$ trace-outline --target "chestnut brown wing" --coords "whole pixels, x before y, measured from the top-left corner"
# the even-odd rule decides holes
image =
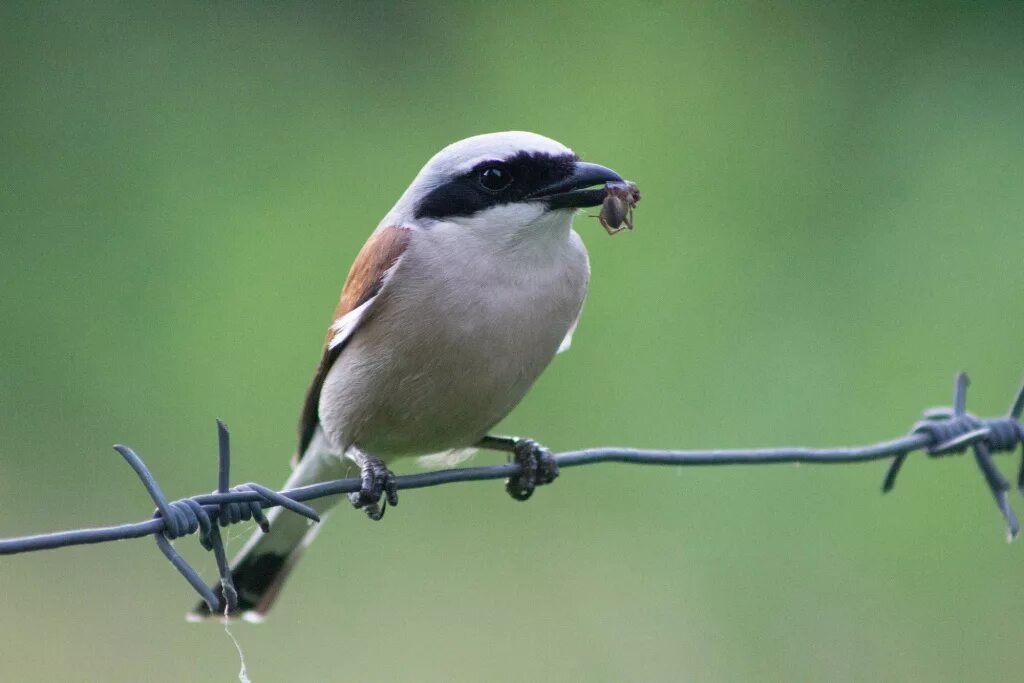
[[[343,351],[348,341],[358,328],[360,322],[372,308],[374,299],[384,285],[390,273],[406,249],[411,234],[408,228],[388,226],[375,231],[359,252],[349,272],[325,340],[324,351],[306,395],[299,422],[299,444],[293,462],[298,463],[313,437],[319,422],[318,407],[322,386],[332,365]]]

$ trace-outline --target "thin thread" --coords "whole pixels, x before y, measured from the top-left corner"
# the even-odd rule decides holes
[[[225,613],[222,622],[224,631],[232,642],[238,655],[240,663],[240,669],[238,673],[238,679],[240,683],[253,683],[248,676],[247,666],[245,657],[239,642],[233,633],[230,629],[230,618],[225,605]]]

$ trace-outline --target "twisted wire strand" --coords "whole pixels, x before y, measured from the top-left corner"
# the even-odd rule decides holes
[[[269,528],[263,509],[279,506],[319,523],[319,515],[302,501],[361,490],[361,479],[340,479],[278,492],[253,482],[230,487],[230,438],[226,426],[218,419],[218,484],[215,493],[196,495],[169,502],[146,465],[131,448],[119,444],[114,447],[135,472],[156,506],[151,520],[108,527],[80,529],[0,540],[0,555],[6,555],[153,535],[160,551],[215,612],[236,609],[237,597],[219,528],[253,519],[265,533]],[[559,469],[605,462],[651,465],[693,466],[795,463],[839,464],[891,459],[881,490],[891,491],[909,453],[924,449],[931,458],[971,451],[1005,521],[1009,539],[1018,536],[1021,527],[1006,498],[1011,484],[997,471],[992,454],[1013,451],[1021,444],[1022,458],[1017,487],[1024,493],[1024,385],[1019,389],[1006,416],[979,418],[966,411],[967,375],[961,372],[956,376],[952,407],[928,409],[907,436],[859,447],[829,448],[784,448],[705,450],[649,450],[607,447],[565,452],[554,457]],[[453,469],[396,477],[397,489],[416,489],[457,482],[499,479],[525,474],[520,464],[510,463],[501,465]],[[201,545],[214,553],[224,597],[222,602],[171,544],[174,540],[197,532]]]

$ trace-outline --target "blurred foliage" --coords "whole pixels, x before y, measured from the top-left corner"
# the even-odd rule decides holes
[[[971,408],[983,414],[1003,411],[1023,368],[1024,5],[1018,2],[920,3],[429,4],[6,3],[0,9],[0,536],[144,518],[151,505],[109,443],[128,442],[144,456],[171,497],[214,487],[214,416],[227,420],[236,444],[235,480],[277,484],[286,477],[298,407],[347,266],[362,241],[426,159],[448,141],[510,127],[544,133],[638,182],[644,192],[635,232],[608,239],[593,219],[576,220],[592,254],[593,287],[572,352],[560,357],[504,426],[559,449],[608,444],[679,447],[862,443],[901,434],[925,407],[948,400],[954,371],[966,367],[975,379]],[[998,515],[970,460],[913,458],[894,496],[878,496],[883,465],[667,470],[614,465],[572,471],[525,506],[512,503],[495,482],[408,493],[381,525],[337,511],[265,626],[236,628],[255,680],[1001,680],[1020,674],[1021,546],[1004,544]],[[195,597],[147,540],[0,560],[3,680],[232,680],[237,658],[221,627],[185,625],[181,616]],[[190,539],[178,544],[212,574],[213,564]]]

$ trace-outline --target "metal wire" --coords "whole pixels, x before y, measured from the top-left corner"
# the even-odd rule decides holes
[[[153,535],[162,553],[216,613],[237,608],[237,597],[218,527],[253,519],[266,532],[269,527],[261,510],[279,505],[319,523],[318,513],[301,501],[360,490],[361,479],[335,480],[278,492],[252,482],[229,488],[230,474],[229,434],[224,424],[218,420],[219,462],[217,491],[168,502],[151,472],[133,450],[120,444],[114,447],[132,467],[157,507],[151,520],[109,527],[81,529],[0,540],[0,555],[6,555]],[[787,448],[671,451],[622,448],[598,448],[560,453],[554,457],[559,469],[605,462],[653,465],[689,466],[796,463],[837,464],[892,459],[882,485],[883,492],[890,491],[909,453],[923,449],[933,458],[970,450],[1004,518],[1010,539],[1019,535],[1020,525],[1006,498],[1011,484],[996,470],[992,454],[1012,451],[1022,444],[1022,459],[1017,486],[1024,494],[1024,385],[1020,388],[1006,416],[981,419],[966,411],[967,375],[961,372],[956,376],[952,408],[928,409],[907,436],[866,446],[843,448]],[[416,489],[457,482],[503,479],[522,473],[520,464],[452,469],[397,477],[397,489]],[[171,540],[198,532],[203,547],[214,552],[225,598],[223,603],[171,544]]]

